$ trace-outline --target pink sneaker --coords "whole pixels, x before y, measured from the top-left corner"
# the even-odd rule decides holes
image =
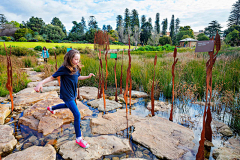
[[[81,147],[86,149],[89,148],[89,144],[85,141],[83,139],[78,142],[76,139],[76,143],[80,145]]]
[[[49,111],[53,114],[55,114],[54,110],[52,111],[51,112],[50,107],[47,107],[48,112]]]

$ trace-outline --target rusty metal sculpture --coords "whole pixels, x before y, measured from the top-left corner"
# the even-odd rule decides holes
[[[13,101],[13,97],[12,92],[13,92],[12,83],[12,72],[11,57],[11,45],[10,48],[10,52],[8,56],[7,49],[5,44],[4,42],[5,52],[6,50],[7,64],[7,73],[8,79],[7,78],[6,88],[9,90],[9,94],[11,99],[11,111],[13,111],[14,107]]]
[[[55,51],[54,52],[56,62],[55,66],[56,72],[58,70],[57,63],[57,59]],[[60,76],[57,77],[59,85],[60,87]]]
[[[123,62],[123,58],[124,50],[123,48],[122,57],[122,61],[121,70],[120,83],[120,94],[122,94],[122,74]]]
[[[110,48],[109,46],[109,42],[108,33],[106,31],[104,32],[100,30],[95,33],[94,44],[94,49],[97,50],[106,50],[105,60],[107,57],[107,53]],[[98,96],[96,97],[101,98],[102,93],[103,89],[102,91],[101,86],[102,82],[101,79],[103,79],[103,74],[101,74],[100,67],[99,65],[99,79]],[[107,60],[106,62],[106,80],[108,75],[107,66]]]
[[[103,99],[104,105],[104,109],[106,112],[106,102],[104,90],[104,80],[103,76],[100,77],[102,77],[101,83],[101,87]],[[103,75],[103,70],[102,67],[103,69],[101,56],[101,51],[99,48],[99,54],[98,55],[101,69],[101,74]]]
[[[152,106],[151,110],[152,116],[156,115],[154,113],[154,86],[155,72],[155,68],[157,61],[157,52],[154,59],[154,72],[152,85],[151,92],[151,108]]]
[[[196,159],[199,160],[204,159],[204,145],[205,137],[208,141],[212,141],[212,134],[211,123],[212,119],[210,107],[210,104],[212,96],[212,69],[217,57],[216,56],[221,48],[221,43],[219,33],[218,35],[218,31],[215,37],[214,46],[216,46],[216,51],[217,51],[214,55],[214,47],[212,52],[208,52],[210,59],[207,61],[206,66],[206,99],[204,111],[203,120],[203,127],[201,135],[201,140],[199,141],[199,145],[198,152],[196,156]],[[205,108],[209,107],[208,108],[208,109]],[[212,39],[213,41],[213,38]]]
[[[105,59],[106,63],[106,81],[105,79],[106,83],[105,86],[105,90],[107,90],[107,79],[108,75],[107,62],[107,58],[108,48],[106,47]]]
[[[129,41],[129,48],[128,53],[129,59],[129,63],[127,71],[126,84],[126,86],[124,94],[124,98],[126,105],[126,111],[127,127],[128,130],[128,106],[127,108],[128,100],[128,96],[127,98],[128,92],[128,81],[130,80],[129,96],[129,100],[130,100],[129,104],[131,105],[131,62],[130,47],[130,37],[128,37]]]
[[[173,55],[174,59],[174,62],[172,66],[172,102],[170,116],[169,120],[172,121],[173,121],[173,109],[174,95],[174,80],[175,76],[174,72],[175,66],[178,60],[178,57],[175,61],[175,59],[177,55],[177,48],[175,47]]]
[[[115,66],[114,66],[115,80],[116,89],[115,96],[115,101],[118,102],[117,93],[117,84],[116,71],[117,58],[115,58]]]

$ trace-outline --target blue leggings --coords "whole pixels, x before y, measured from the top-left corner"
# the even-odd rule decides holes
[[[52,110],[60,109],[65,108],[69,108],[73,114],[74,116],[74,125],[76,136],[76,138],[81,137],[80,123],[81,117],[80,113],[74,100],[70,100],[72,101],[65,101],[65,103],[59,104],[55,106],[52,106]]]

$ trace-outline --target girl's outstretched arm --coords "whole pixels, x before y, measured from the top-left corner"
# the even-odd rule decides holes
[[[91,76],[96,76],[92,73],[91,73],[87,76],[80,76],[79,75],[78,80],[83,80],[93,77]]]
[[[44,84],[51,81],[55,79],[55,78],[51,76],[39,82],[35,88],[33,89],[37,92],[39,92],[41,90],[42,92],[43,84]]]

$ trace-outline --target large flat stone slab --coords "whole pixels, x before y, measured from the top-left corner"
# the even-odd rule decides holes
[[[141,144],[147,148],[149,148],[153,154],[160,158],[175,159],[177,159],[181,157],[187,151],[183,148],[192,149],[194,145],[195,144],[191,141],[194,139],[194,135],[193,131],[187,128],[172,122],[163,118],[154,116],[155,117],[148,117],[141,121],[134,124],[135,129],[132,135],[133,140]]]
[[[228,125],[225,124],[225,123],[214,120],[212,120],[213,130],[215,130],[216,128],[217,132],[218,132],[224,135],[224,136],[228,136],[229,137],[233,136],[233,132]]]
[[[131,97],[134,98],[146,98],[150,96],[147,94],[147,93],[139,91],[133,90],[131,92]],[[128,90],[128,94],[129,96],[129,92]]]
[[[42,100],[35,104],[31,107],[26,110],[25,110],[24,114],[19,120],[19,124],[21,124],[25,125],[34,130],[36,130],[43,133],[43,135],[46,135],[53,132],[54,130],[58,128],[64,124],[70,123],[74,121],[74,117],[72,113],[69,108],[63,109],[55,110],[55,114],[50,113],[46,108],[50,106],[56,105],[64,102],[59,98],[51,98],[53,99]],[[92,115],[92,111],[88,109],[88,107],[83,104],[79,101],[77,101],[77,105],[81,115],[81,118],[84,118],[86,116],[90,116]]]
[[[9,127],[11,126],[5,125],[0,125],[0,155],[5,154],[3,153],[8,153],[13,150],[17,143],[17,141],[13,135],[13,128]]]
[[[98,108],[99,111],[105,111],[104,108],[104,103],[102,97],[101,99],[97,99],[89,102],[87,104],[93,107],[94,108]],[[113,100],[106,99],[106,111],[110,111],[121,107],[123,106],[117,102]]]
[[[226,142],[225,143],[224,147],[221,147],[213,150],[213,157],[218,160],[223,160],[232,159],[230,160],[236,159],[240,159],[240,139],[239,137],[237,138],[232,138],[230,139]]]
[[[43,87],[42,93],[54,91],[60,92],[60,87],[58,86],[51,86],[49,87]],[[34,87],[30,88],[26,88],[16,93],[15,95],[18,95],[30,93],[36,93],[36,90],[35,92]]]
[[[163,112],[167,111],[171,108],[171,104],[169,104],[166,102],[161,101],[157,100],[154,100],[154,112],[158,111],[162,111]],[[148,102],[147,107],[147,109],[151,110],[152,109],[151,102]]]
[[[91,130],[93,134],[114,134],[127,128],[126,111],[125,109],[120,109],[116,111],[118,112],[113,113],[109,113],[104,115],[99,114],[98,117],[99,118],[91,118],[90,120],[90,124]],[[133,115],[128,115],[128,127],[132,126],[134,123],[139,122],[141,118]]]
[[[42,100],[46,100],[45,99],[58,97],[58,95],[56,91],[50,91],[52,92],[40,93],[25,93],[17,95],[14,98],[14,105],[17,106],[27,106],[32,105]]]
[[[48,144],[47,145],[43,147],[41,146],[33,146],[26,149],[22,151],[16,152],[7,156],[8,157],[3,158],[3,160],[55,160],[56,158],[56,153],[55,148]]]
[[[3,125],[6,118],[11,112],[11,105],[9,104],[0,104],[0,125]]]
[[[55,86],[59,86],[59,84],[57,80],[55,80],[44,84],[43,87]],[[28,83],[27,87],[29,88],[36,87],[39,82],[32,82]]]
[[[129,151],[131,151],[131,148],[129,144],[129,140],[127,139],[121,139],[115,136],[111,136],[103,135],[104,136],[94,137],[87,137],[83,138],[91,145],[88,149],[84,149],[79,146],[75,141],[70,141],[60,146],[59,154],[65,159],[80,160],[91,160],[100,158],[104,155],[108,155],[122,153]]]
[[[97,99],[98,92],[98,88],[94,87],[90,87],[84,86],[79,88],[80,92],[80,97],[81,95],[83,99],[91,100],[92,99]]]

